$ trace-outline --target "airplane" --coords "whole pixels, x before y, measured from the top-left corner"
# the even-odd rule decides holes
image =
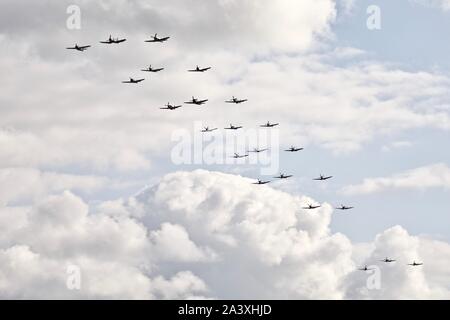
[[[294,175],[284,175],[282,172],[279,176],[273,177],[275,178],[282,179],[286,179],[291,177]]]
[[[126,81],[122,81],[122,83],[131,83],[136,84],[140,82],[146,80],[144,79],[136,79],[136,80],[132,78],[129,79],[131,80]]]
[[[197,98],[192,97],[192,100],[187,102],[183,102],[186,104],[190,104],[201,105],[207,102],[209,100],[207,99],[201,100],[195,99]]]
[[[203,131],[202,129],[201,132],[211,132],[215,130],[217,130],[217,128],[212,128],[210,129],[209,127],[205,127]]]
[[[161,109],[174,110],[181,107],[181,105],[172,105],[169,103],[166,104],[164,108],[159,108]]]
[[[234,158],[236,159],[241,158],[248,157],[248,154],[242,155],[237,154],[239,153],[235,153],[233,157]]]
[[[274,127],[280,124],[276,123],[271,124],[269,121],[265,124],[264,125],[260,125],[260,127],[271,128],[269,127]]]
[[[379,261],[389,263],[391,262],[395,262],[397,260],[389,259],[387,257],[384,259]]]
[[[413,266],[419,266],[424,264],[422,263],[416,263],[415,260],[412,264],[408,264],[408,265]]]
[[[317,178],[312,179],[315,180],[321,181],[330,179],[334,176],[323,176],[322,174]]]
[[[303,209],[309,210],[310,209],[315,209],[321,207],[321,205],[317,205],[315,206],[310,204],[309,203],[307,207],[303,207]]]
[[[292,146],[288,149],[284,151],[291,152],[295,152],[303,150],[303,148],[297,148],[293,146]]]
[[[335,209],[340,210],[349,210],[355,208],[353,207],[349,207],[342,205],[340,207],[336,207]]]
[[[373,270],[372,268],[367,268],[367,266],[364,266],[364,268],[359,268],[358,270],[364,271]]]
[[[86,50],[90,47],[91,47],[90,45],[82,46],[78,46],[76,43],[74,47],[68,47],[65,49],[70,49],[80,51],[82,52]]]
[[[253,150],[249,150],[248,152],[260,153],[261,152],[268,150],[267,148],[261,149],[254,148]]]
[[[240,126],[234,126],[231,124],[230,123],[230,127],[226,128],[223,129],[230,130],[236,130],[244,127]]]
[[[148,69],[143,69],[140,71],[147,72],[158,72],[164,70],[164,68],[152,68],[151,64]]]
[[[232,96],[231,100],[225,101],[227,103],[233,103],[238,104],[248,101],[248,99],[238,99],[233,96]]]
[[[258,181],[252,184],[255,184],[260,185],[269,183],[271,181],[261,181],[259,178]]]
[[[110,35],[108,40],[104,41],[100,41],[100,43],[107,44],[116,44],[126,41],[126,39],[112,38],[111,35]]]
[[[145,42],[157,42],[161,43],[166,41],[171,37],[167,37],[159,38],[157,37],[157,33],[155,33],[155,35],[151,37],[153,38],[149,40],[145,40]]]
[[[204,72],[210,69],[211,69],[211,67],[199,68],[198,64],[195,69],[191,69],[187,71],[190,72]]]

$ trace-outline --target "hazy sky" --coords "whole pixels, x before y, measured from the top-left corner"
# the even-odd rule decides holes
[[[247,288],[236,298],[449,298],[450,228],[450,162],[449,141],[450,119],[450,43],[446,41],[450,22],[450,0],[374,1],[324,0],[102,1],[57,1],[5,0],[0,5],[1,80],[0,111],[0,291],[1,297],[128,298],[230,298],[244,282]],[[387,256],[397,258],[396,265],[382,270],[381,289],[366,289],[366,276],[354,271],[358,266],[375,263]],[[66,289],[66,265],[80,266],[84,286],[79,291]],[[166,103],[182,104],[193,96],[210,100],[202,107],[184,105],[175,111],[160,110]],[[258,147],[269,147],[269,153],[236,160],[230,156]],[[281,172],[294,175],[291,179],[271,182],[268,186],[253,186],[254,179],[271,180]],[[154,34],[172,37],[165,43],[144,43]],[[110,36],[128,39],[119,45],[99,44]],[[427,260],[424,266],[409,273],[407,262]],[[309,203],[322,203],[316,214],[301,208]],[[205,73],[188,73],[195,65],[213,67]],[[93,46],[84,52],[65,49],[76,44]],[[332,208],[342,204],[356,206],[351,211],[338,212]],[[224,103],[233,96],[249,100],[238,105]],[[150,65],[165,68],[159,73],[140,72]],[[130,77],[146,79],[140,84],[121,84]],[[231,123],[245,128],[231,133],[223,129]],[[292,145],[305,148],[296,154],[282,151]],[[313,181],[320,173],[334,176],[326,182]],[[179,163],[180,157],[193,147],[190,161]],[[271,130],[259,127],[268,121],[281,124]],[[205,126],[219,129],[205,135],[199,131]],[[213,140],[203,142],[206,149],[197,144],[206,136]]]

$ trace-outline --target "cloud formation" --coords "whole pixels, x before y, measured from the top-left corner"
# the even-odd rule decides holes
[[[449,289],[445,281],[450,247],[447,243],[410,235],[398,225],[381,234],[359,254],[355,255],[357,245],[340,233],[330,233],[329,226],[333,213],[332,207],[326,203],[313,212],[301,208],[313,199],[303,196],[296,196],[264,186],[252,185],[250,180],[239,176],[201,170],[191,172],[178,172],[167,175],[156,185],[147,189],[135,197],[101,204],[92,212],[80,197],[68,192],[46,198],[31,208],[17,208],[7,207],[0,211],[0,218],[6,222],[14,210],[21,223],[11,223],[0,239],[0,295],[4,298],[135,298],[154,299],[235,298],[338,299],[365,298],[449,298]],[[397,258],[396,265],[381,266],[381,289],[367,290],[366,283],[368,275],[354,270],[362,264],[381,264],[378,260],[387,256]],[[67,265],[79,266],[81,273],[81,290],[67,290]],[[413,260],[426,262],[422,268],[412,269],[405,265]]]
[[[445,163],[438,163],[436,164],[430,165],[413,169],[402,173],[395,174],[389,177],[368,178],[364,179],[362,183],[354,185],[350,185],[343,188],[342,192],[347,195],[368,194],[386,191],[393,189],[418,189],[420,190],[432,188],[450,188],[450,169]]]

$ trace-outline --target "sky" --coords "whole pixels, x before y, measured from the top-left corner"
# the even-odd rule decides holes
[[[0,121],[0,298],[174,299],[259,298],[272,299],[450,299],[450,208],[449,204],[450,174],[449,132],[450,128],[450,44],[445,39],[450,23],[450,0],[357,1],[339,0],[271,1],[267,0],[111,1],[57,1],[5,0],[0,5],[1,80]],[[203,107],[183,104],[193,97],[209,99]],[[143,42],[155,34],[171,37],[164,43]],[[120,44],[99,44],[110,36],[128,39]],[[139,71],[150,65],[165,68],[156,74]],[[198,65],[212,69],[200,74],[186,71]],[[241,104],[224,103],[233,96],[249,100]],[[159,109],[168,103],[183,105],[175,111]],[[65,49],[77,45],[92,45],[84,52]],[[123,84],[129,77],[146,79],[138,84]],[[322,174],[334,176],[325,182],[312,180]],[[305,148],[295,153],[283,151],[291,146]],[[355,206],[346,212],[334,209],[340,205]],[[290,179],[276,180],[279,173],[292,174]],[[317,210],[304,210],[307,204],[321,204]],[[261,128],[267,121],[280,124],[272,128]],[[265,185],[253,185],[256,179],[272,181]],[[238,130],[224,130],[231,124],[244,127]],[[255,148],[269,148],[261,153],[247,153]],[[217,128],[214,132],[202,133],[203,127]],[[414,261],[425,263],[418,267],[407,266]],[[397,261],[390,263],[381,262],[386,256]],[[234,160],[233,153],[249,157]],[[357,270],[367,265],[372,271]]]

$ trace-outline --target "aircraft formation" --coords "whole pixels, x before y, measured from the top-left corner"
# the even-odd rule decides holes
[[[424,264],[421,262],[419,263],[415,261],[414,261],[411,263],[406,264],[406,265],[414,267],[422,266]],[[398,261],[394,259],[390,259],[387,257],[384,259],[378,261],[386,263],[392,263]],[[357,269],[360,271],[367,271],[374,270],[374,268],[368,268],[366,264],[365,266]]]
[[[156,33],[145,41],[147,43],[163,43],[170,39],[170,36],[160,37]],[[259,153],[269,150],[266,148],[261,149],[255,148],[252,150],[248,150],[247,153],[241,155],[236,153],[231,157],[237,159],[249,157],[249,153]],[[119,44],[127,41],[127,38],[113,38],[111,34],[107,40],[98,42],[102,44]],[[208,99],[199,99],[193,96],[192,95],[191,100],[183,102],[184,104],[200,106],[208,102]],[[84,52],[93,46],[90,45],[80,45],[76,44],[72,47],[66,47],[66,49]],[[249,99],[240,99],[233,96],[229,99],[224,102],[236,105],[247,102]],[[201,67],[197,64],[195,68],[186,70],[189,72],[198,73],[203,73],[211,69],[211,67]],[[156,73],[164,70],[164,67],[153,68],[151,64],[148,67],[140,70],[142,72],[147,72]],[[173,111],[183,106],[168,103],[163,107],[158,108],[160,109]],[[138,84],[146,79],[144,78],[135,79],[129,76],[129,80],[121,81],[125,84]],[[294,153],[305,149],[302,147],[291,146],[283,151]],[[314,210],[320,208],[321,204],[310,204],[310,203],[301,209],[308,210]],[[268,120],[267,123],[259,125],[262,128],[272,128],[280,125],[278,123],[272,123]],[[325,181],[333,178],[333,176],[327,176],[320,174],[319,177],[312,179],[315,181]],[[292,175],[281,173],[279,175],[272,178],[282,180],[294,177]],[[236,130],[243,129],[243,126],[236,126],[230,123],[229,127],[225,127],[224,130]],[[338,210],[344,211],[353,209],[355,207],[342,205],[334,208]],[[200,132],[205,133],[212,132],[219,129],[207,126]],[[264,185],[273,181],[256,179],[258,180],[252,184],[259,185]],[[395,259],[390,259],[388,257],[379,261],[386,263],[392,263],[396,261]],[[423,265],[423,263],[414,261],[412,263],[408,263],[409,266],[416,267]],[[374,270],[365,266],[357,270],[364,271]]]

